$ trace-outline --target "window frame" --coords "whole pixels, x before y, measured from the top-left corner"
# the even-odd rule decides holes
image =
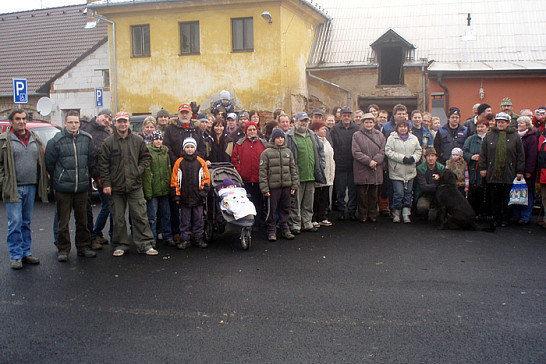
[[[140,58],[151,57],[151,39],[150,24],[141,24],[137,25],[131,25],[131,54],[132,58]],[[140,54],[136,54],[135,45],[135,31],[140,29],[140,35],[141,45]],[[147,43],[146,40],[146,29],[147,31]],[[148,49],[146,49],[146,42],[147,46]]]
[[[179,56],[192,55],[200,55],[200,26],[199,21],[185,21],[183,22],[179,22],[179,39],[180,47]],[[183,52],[183,38],[182,29],[185,24],[190,26],[189,44],[190,52]],[[192,45],[193,45],[192,39],[193,39],[195,35],[194,28],[195,24],[197,28],[197,50],[193,49]]]
[[[231,18],[231,28],[232,48],[232,52],[236,53],[247,52],[254,52],[254,27],[253,16],[249,17],[243,17]],[[242,34],[235,34],[236,29],[235,22],[242,22]],[[247,34],[249,30],[248,25],[249,20],[251,24],[251,45],[249,48],[248,44]],[[243,44],[241,48],[235,48],[235,44],[236,36],[240,36],[242,39],[239,41]]]

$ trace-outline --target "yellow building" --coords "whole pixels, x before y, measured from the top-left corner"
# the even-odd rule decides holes
[[[88,5],[90,13],[115,23],[116,53],[116,69],[117,97],[117,110],[126,110],[134,114],[153,113],[163,106],[172,113],[176,111],[179,104],[195,100],[204,112],[218,97],[218,93],[224,89],[230,91],[237,109],[273,110],[279,108],[292,112],[303,110],[308,96],[306,73],[306,64],[313,41],[316,28],[328,20],[325,14],[306,0],[224,0],[208,1],[190,0],[168,1],[146,0],[137,2],[124,0],[107,2],[103,0]],[[113,64],[113,26],[110,22],[110,44]]]

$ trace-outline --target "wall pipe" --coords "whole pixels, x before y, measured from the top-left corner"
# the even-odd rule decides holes
[[[351,92],[350,90],[331,82],[323,79],[312,74],[311,73],[310,71],[307,71],[308,76],[312,78],[330,85],[347,92],[347,106],[350,107],[351,107]]]
[[[118,112],[117,103],[117,65],[116,58],[117,60],[116,53],[116,25],[114,21],[112,21],[101,15],[96,14],[95,10],[93,10],[93,17],[99,19],[98,21],[102,20],[112,25],[112,41],[113,45],[112,49],[113,53],[113,78],[114,100],[114,114]]]
[[[449,91],[447,87],[442,83],[442,73],[439,73],[438,76],[437,81],[439,85],[439,86],[443,88],[445,92],[445,105],[444,110],[447,116],[449,113]]]

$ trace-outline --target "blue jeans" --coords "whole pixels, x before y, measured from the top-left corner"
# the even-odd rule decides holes
[[[101,203],[101,208],[96,218],[95,223],[92,234],[92,236],[97,237],[103,237],[102,231],[104,228],[107,220],[110,214],[109,196],[104,194],[102,188],[98,189],[99,196]],[[109,234],[110,238],[112,237],[113,227],[113,223],[110,217],[110,223]]]
[[[31,255],[31,231],[30,226],[36,192],[36,185],[17,186],[19,202],[10,203],[6,203],[6,212],[8,220],[8,224],[7,243],[11,259],[22,259],[23,257]]]
[[[406,182],[398,180],[392,180],[393,194],[392,208],[395,210],[399,210],[403,207],[407,207],[411,208],[412,201],[412,197],[413,185],[414,179],[409,180],[411,181]]]
[[[347,205],[348,214],[353,215],[356,213],[357,205],[357,188],[354,182],[354,176],[353,171],[345,172],[339,171],[335,172],[336,203],[339,210],[343,213]],[[348,201],[346,204],[345,199],[346,193],[348,190]]]
[[[172,235],[170,219],[171,219],[170,214],[169,196],[162,196],[160,197],[155,197],[147,201],[147,214],[151,229],[154,236],[155,241],[157,242],[157,216],[159,211],[159,218],[161,222],[161,232],[163,240],[167,241],[172,240]]]
[[[527,206],[519,205],[513,205],[513,218],[516,219],[525,221],[529,221],[531,220],[532,212],[534,201],[534,195],[535,191],[533,190],[529,190],[528,193],[528,204]]]

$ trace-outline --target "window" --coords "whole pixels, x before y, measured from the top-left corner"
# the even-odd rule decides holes
[[[232,23],[232,49],[234,52],[249,51],[253,51],[253,17],[247,18],[235,18],[231,19]]]
[[[194,21],[192,22],[183,22],[179,23],[180,41],[180,54],[184,55],[189,54],[199,54],[200,52],[199,26],[199,21]]]
[[[404,70],[403,66],[404,62],[404,51],[402,47],[398,46],[392,47],[384,47],[380,48],[379,65],[379,85],[397,85],[404,84]]]
[[[150,30],[149,25],[138,25],[134,26],[131,26],[132,34],[132,46],[133,44],[132,55],[134,57],[150,57]]]

